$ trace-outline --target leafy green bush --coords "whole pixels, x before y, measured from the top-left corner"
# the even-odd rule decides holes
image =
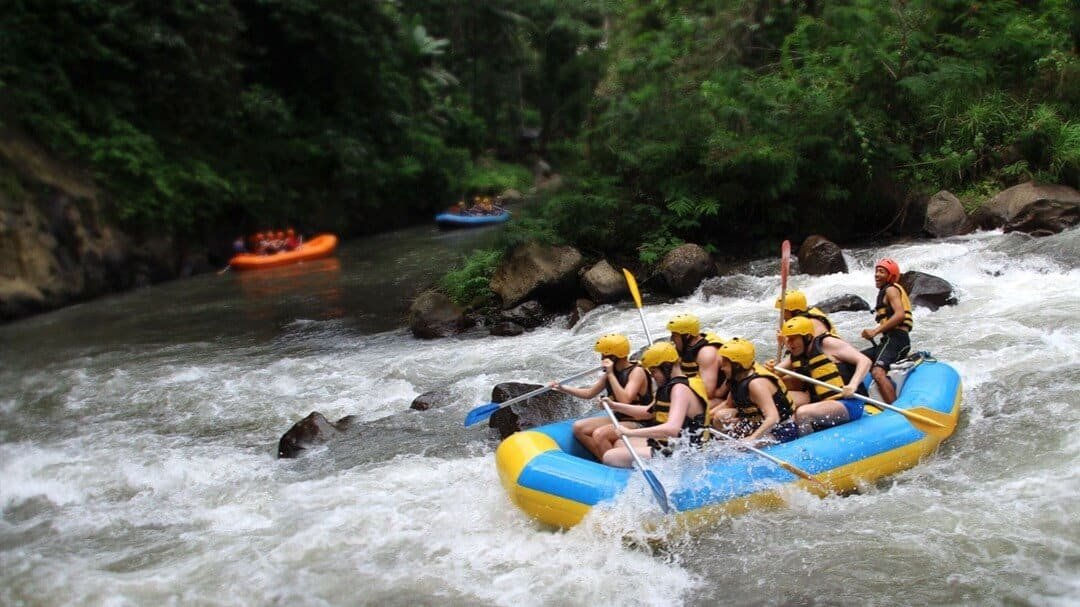
[[[508,189],[516,189],[522,192],[529,187],[532,181],[532,175],[528,169],[518,164],[511,164],[492,161],[481,161],[472,163],[458,186],[459,190],[468,193],[479,193],[496,195]]]
[[[455,303],[466,308],[474,308],[490,303],[493,296],[489,284],[492,276],[503,255],[502,251],[497,249],[480,249],[467,256],[461,265],[448,272],[441,281],[441,285]]]

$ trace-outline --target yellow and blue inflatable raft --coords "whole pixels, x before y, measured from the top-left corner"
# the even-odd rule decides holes
[[[859,485],[911,468],[928,455],[956,428],[962,396],[962,382],[952,366],[931,359],[915,367],[907,376],[893,405],[901,409],[928,408],[946,415],[951,422],[946,433],[924,434],[904,416],[891,410],[879,411],[870,404],[862,418],[788,442],[767,447],[762,450],[807,472],[838,493],[853,492]],[[567,529],[581,521],[593,506],[617,498],[637,471],[603,466],[572,436],[572,419],[519,432],[505,439],[495,452],[499,476],[512,502],[533,518],[547,524]],[[819,494],[823,490],[765,459],[743,451],[706,449],[698,457],[695,453],[687,464],[679,467],[678,478],[659,478],[668,491],[674,514],[691,524],[752,509],[782,504],[781,490],[794,485]]]

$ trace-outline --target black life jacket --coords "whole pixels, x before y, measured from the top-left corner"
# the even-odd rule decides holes
[[[679,352],[680,358],[680,367],[684,373],[688,378],[699,376],[698,364],[696,359],[700,351],[705,347],[718,347],[723,344],[713,342],[709,335],[703,333],[699,335],[700,339],[692,345],[684,345],[684,349]]]
[[[639,405],[648,405],[653,401],[652,384],[651,378],[646,371],[646,380],[641,392],[628,404]],[[630,375],[639,365],[637,362],[632,362],[622,371],[615,370],[616,379],[621,387],[625,388],[628,383]],[[610,382],[606,382],[606,394],[614,400],[618,401]]]
[[[750,382],[758,378],[764,377],[773,383],[778,389],[773,396],[773,401],[780,415],[779,424],[787,420],[793,415],[793,405],[784,382],[777,376],[769,371],[762,365],[755,363],[750,373],[744,378],[730,381],[733,401],[737,411],[736,417],[749,422],[751,427],[755,429],[764,421],[764,414],[750,398],[749,389]]]

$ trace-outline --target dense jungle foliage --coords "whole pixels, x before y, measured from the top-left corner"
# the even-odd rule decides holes
[[[566,177],[563,189],[543,195],[511,224],[504,245],[530,238],[572,243],[593,254],[634,254],[647,263],[683,241],[696,241],[720,252],[755,252],[761,243],[818,232],[842,241],[887,231],[904,203],[946,187],[973,205],[1003,187],[1031,179],[1080,186],[1080,5],[1074,0],[841,0],[830,2],[787,0],[493,0],[489,1],[169,0],[153,3],[90,0],[15,1],[0,17],[0,119],[30,133],[56,153],[90,164],[122,216],[133,225],[191,229],[208,222],[292,221],[353,234],[423,220],[462,195],[526,186],[527,172],[515,166],[538,152]],[[488,252],[468,265],[473,278],[487,273],[498,256]]]
[[[287,223],[354,234],[423,221],[461,196],[530,185],[531,171],[510,161],[521,157],[521,133],[527,128],[565,139],[577,136],[602,65],[598,45],[603,14],[588,0],[507,1],[421,0],[342,2],[327,0],[163,0],[156,2],[101,0],[12,0],[0,14],[0,122],[29,134],[56,154],[89,166],[129,227],[201,233],[205,223],[236,223],[238,229]]]

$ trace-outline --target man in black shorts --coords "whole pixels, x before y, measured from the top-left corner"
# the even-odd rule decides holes
[[[871,374],[879,389],[884,403],[893,403],[896,399],[896,390],[886,373],[891,365],[899,359],[907,355],[910,349],[909,333],[914,325],[910,301],[907,293],[899,283],[900,271],[897,262],[885,257],[875,264],[874,279],[879,290],[874,311],[877,326],[862,330],[861,336],[872,342],[876,336],[881,336],[881,342],[862,352],[873,361]]]

